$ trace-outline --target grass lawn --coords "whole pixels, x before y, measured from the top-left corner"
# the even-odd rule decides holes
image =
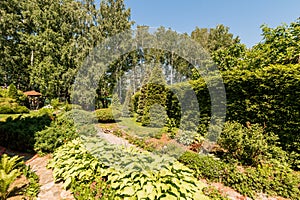
[[[159,128],[141,126],[141,123],[137,123],[134,118],[129,118],[121,117],[118,122],[114,123],[110,123],[108,124],[104,123],[100,123],[99,125],[101,128],[114,129],[121,129],[128,133],[128,134],[136,136],[145,138],[148,137],[157,137],[155,136],[160,135],[164,132],[166,132],[166,128],[164,127],[157,127]]]

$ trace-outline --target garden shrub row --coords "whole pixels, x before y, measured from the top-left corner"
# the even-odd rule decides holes
[[[50,125],[43,130],[39,131],[35,133],[35,139],[34,150],[39,153],[51,153],[57,148],[67,142],[78,137],[74,123],[72,120],[66,119],[63,115],[58,117],[53,121],[52,121]]]
[[[30,152],[34,151],[40,153],[50,153],[60,146],[76,138],[81,134],[95,135],[96,131],[93,126],[89,126],[97,121],[91,112],[80,110],[72,110],[68,112],[64,112],[55,116],[52,115],[53,110],[49,109],[42,109],[37,112],[33,112],[29,115],[20,115],[13,119],[9,116],[4,122],[0,122],[0,145],[11,149],[25,152],[30,151]]]
[[[18,114],[29,113],[29,109],[27,107],[23,106],[16,105],[6,104],[1,104],[0,107],[0,114]]]
[[[96,130],[94,126],[96,119],[92,112],[82,110],[74,109],[67,112],[64,112],[60,114],[52,121],[50,125],[45,128],[45,129],[35,133],[35,139],[34,150],[39,153],[51,153],[55,151],[55,149],[68,142],[74,139],[79,137],[80,135],[85,136],[91,136],[96,134]]]
[[[300,108],[299,100],[300,96],[299,83],[300,85],[300,64],[296,65],[274,65],[251,71],[243,70],[239,70],[229,71],[224,77],[228,102],[228,110],[227,115],[228,120],[236,120],[244,124],[248,121],[252,123],[259,123],[265,127],[266,132],[272,132],[278,135],[280,144],[283,148],[285,150],[289,152],[290,162],[294,168],[299,169],[300,163]]]
[[[271,132],[267,133],[262,126],[258,124],[254,124],[248,127],[244,126],[237,122],[226,122],[223,130],[217,142],[219,146],[223,151],[222,158],[229,161],[232,160],[236,160],[243,165],[252,166],[257,166],[265,162],[269,162],[273,161],[277,162],[286,163],[287,159],[286,153],[278,144],[279,137]]]

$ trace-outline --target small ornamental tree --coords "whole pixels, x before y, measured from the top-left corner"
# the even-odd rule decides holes
[[[141,90],[141,94],[139,98],[138,107],[138,111],[137,109],[138,116],[137,121],[141,121],[144,126],[150,125],[150,113],[151,107],[155,104],[162,105],[160,106],[165,107],[166,101],[167,92],[166,91],[166,82],[161,68],[157,65],[152,69],[152,71],[148,83],[144,85],[143,86]],[[159,113],[155,114],[153,112],[152,114],[156,115]]]
[[[138,114],[136,120],[137,122],[141,122],[142,121],[142,117],[144,114],[144,109],[146,104],[146,100],[149,78],[150,78],[149,75],[151,73],[150,70],[147,70],[143,80],[142,86],[139,93],[138,98],[136,109],[136,113]]]
[[[122,107],[122,116],[125,117],[132,117],[133,115],[133,105],[132,105],[133,103],[131,97],[132,99],[132,90],[133,89],[129,88],[126,93],[126,95],[124,103]]]
[[[8,90],[8,95],[10,98],[17,99],[18,97],[18,91],[14,84],[13,83],[9,85]]]

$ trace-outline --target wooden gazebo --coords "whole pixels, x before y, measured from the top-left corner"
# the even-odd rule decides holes
[[[27,91],[23,93],[28,97],[30,109],[38,109],[40,104],[40,99],[39,99],[42,95],[42,94],[33,90],[31,91]]]

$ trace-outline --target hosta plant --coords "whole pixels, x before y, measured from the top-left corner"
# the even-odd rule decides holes
[[[80,197],[87,197],[91,199],[99,194],[93,190],[88,188],[88,183],[91,186],[105,188],[102,190],[108,192],[99,195],[109,194],[114,199],[206,199],[201,190],[205,186],[194,177],[193,173],[190,169],[179,163],[174,159],[163,156],[155,155],[148,152],[142,152],[132,148],[128,148],[120,147],[108,144],[99,138],[94,138],[93,140],[85,141],[86,147],[79,138],[57,149],[53,155],[53,159],[49,166],[54,168],[54,175],[56,179],[65,181],[66,186],[77,192],[77,199],[83,199]],[[105,182],[97,182],[100,176]],[[111,190],[116,191],[111,194]],[[81,193],[77,191],[84,191],[84,193]]]

